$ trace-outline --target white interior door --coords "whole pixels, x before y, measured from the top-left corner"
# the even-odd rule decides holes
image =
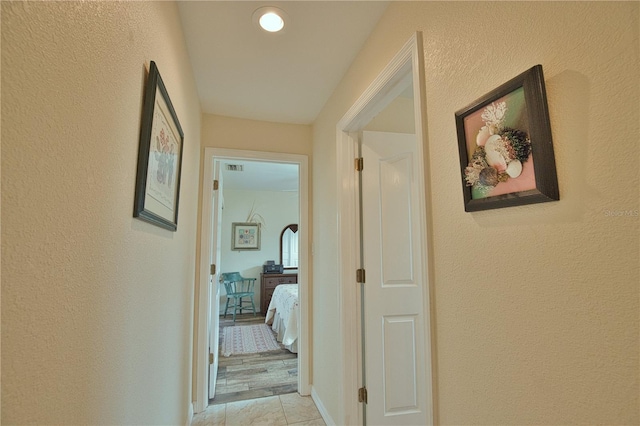
[[[209,365],[209,399],[213,399],[215,395],[218,365],[219,351],[219,331],[220,291],[219,277],[221,245],[221,235],[222,209],[223,205],[222,194],[222,175],[219,162],[215,160],[214,165],[214,178],[218,183],[218,190],[213,190],[212,199],[212,207],[211,248],[211,264],[216,264],[216,273],[211,275],[210,285],[211,287],[210,292],[211,298],[210,302],[209,331],[209,350],[213,361]]]
[[[417,140],[416,135],[375,132],[363,132],[361,149],[364,165],[362,176],[363,259],[366,278],[363,301],[365,342],[364,347],[365,379],[368,401],[365,407],[365,417],[367,425],[426,425],[428,420],[424,302],[423,292],[427,291],[426,271],[423,262],[422,241],[424,218],[420,218],[419,174]]]

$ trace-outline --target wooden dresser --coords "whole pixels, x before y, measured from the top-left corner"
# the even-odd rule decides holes
[[[290,284],[297,283],[297,273],[269,274],[261,273],[260,312],[265,316],[274,291],[277,286],[281,284]]]

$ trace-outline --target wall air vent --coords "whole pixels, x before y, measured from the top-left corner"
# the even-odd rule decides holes
[[[242,172],[244,167],[243,165],[233,164],[226,164],[226,170],[229,171],[233,171]]]

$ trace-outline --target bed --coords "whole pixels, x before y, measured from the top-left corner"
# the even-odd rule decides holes
[[[280,284],[275,289],[267,310],[265,321],[266,324],[271,325],[277,336],[277,340],[283,344],[290,352],[297,353],[299,314],[298,284]]]

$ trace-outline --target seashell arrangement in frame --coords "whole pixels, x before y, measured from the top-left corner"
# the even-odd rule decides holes
[[[559,200],[559,195],[555,161],[542,66],[536,65],[455,113],[465,211],[469,212]]]

